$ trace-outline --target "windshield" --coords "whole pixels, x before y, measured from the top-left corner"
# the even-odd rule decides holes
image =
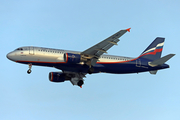
[[[23,50],[23,48],[17,48],[19,49],[15,49],[18,50]]]

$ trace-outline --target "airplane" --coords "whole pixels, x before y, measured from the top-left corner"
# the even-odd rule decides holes
[[[32,65],[52,67],[57,68],[63,72],[49,72],[49,80],[52,82],[59,82],[70,81],[74,85],[76,85],[82,88],[82,86],[84,83],[84,77],[86,77],[86,74],[103,73],[121,74],[134,73],[146,72],[148,71],[152,74],[156,74],[158,70],[169,68],[169,65],[164,63],[176,54],[169,54],[163,57],[161,55],[164,43],[165,38],[157,37],[137,58],[125,57],[120,56],[108,55],[109,54],[104,55],[112,46],[116,45],[120,41],[119,38],[128,31],[129,33],[131,28],[121,30],[106,39],[91,47],[81,52],[65,50],[31,46],[23,47],[18,48],[11,52],[6,55],[8,59],[18,63],[26,64],[30,67],[27,72],[29,75],[31,72]]]

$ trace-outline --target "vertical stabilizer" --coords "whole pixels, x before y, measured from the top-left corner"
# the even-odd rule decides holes
[[[144,51],[140,56],[142,58],[148,59],[151,60],[155,60],[160,58],[161,56],[162,51],[164,43],[165,38],[157,37]]]

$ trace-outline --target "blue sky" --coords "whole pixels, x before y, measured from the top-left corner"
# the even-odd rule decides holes
[[[17,120],[21,119],[32,120],[67,119],[90,120],[94,119],[103,120],[115,119],[132,120],[158,120],[160,119],[167,120],[171,119],[176,120],[180,120],[180,80],[178,68],[179,68],[179,40],[180,2],[176,0],[155,0],[147,1],[139,0],[133,1],[111,0],[93,0],[89,1],[79,0],[68,0],[64,1],[60,0],[48,0],[44,1],[40,0],[25,1],[21,0],[16,1],[12,0],[7,1],[0,0],[0,45],[1,55],[0,53],[1,62],[0,107],[0,120]],[[6,54],[21,46],[37,46],[82,51],[108,37],[121,29],[125,29],[131,27],[131,32],[126,34],[120,38],[119,45],[112,48],[107,52],[110,54],[123,56],[136,57],[141,54],[148,45],[157,37],[165,37],[165,43],[162,55],[166,55],[173,52],[177,55],[167,62],[171,68],[166,70],[158,71],[157,75],[152,75],[148,73],[112,75],[114,74],[100,74],[88,75],[85,79],[85,84],[82,89],[76,86],[72,86],[70,82],[58,83],[53,83],[48,80],[48,73],[59,70],[52,68],[32,66],[32,72],[29,76],[26,72],[29,66],[10,61],[6,58]]]

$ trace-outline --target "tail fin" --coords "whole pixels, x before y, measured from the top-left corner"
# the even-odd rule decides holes
[[[143,58],[147,59],[152,60],[152,61],[160,58],[161,56],[162,51],[164,43],[165,38],[157,37],[144,51],[140,56],[140,58]]]

